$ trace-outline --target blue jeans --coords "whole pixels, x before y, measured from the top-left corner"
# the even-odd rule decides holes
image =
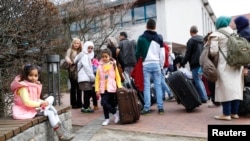
[[[240,100],[234,100],[232,101],[222,102],[223,110],[223,114],[226,116],[230,116],[232,114],[238,114],[239,107],[240,103]]]
[[[144,110],[146,111],[150,110],[151,102],[150,90],[150,86],[151,84],[150,79],[153,79],[153,81],[156,92],[157,105],[158,109],[163,109],[163,98],[161,84],[161,71],[160,64],[156,63],[151,63],[143,66],[144,84],[144,103],[145,101]]]
[[[199,94],[200,97],[202,101],[206,101],[208,100],[207,95],[204,84],[201,79],[201,77],[200,77],[198,72],[200,67],[196,67],[198,68],[195,68],[191,70],[192,72],[193,79],[195,84],[196,89]]]
[[[165,78],[165,77],[162,73],[161,75],[161,83],[163,95],[163,99],[165,96],[165,92],[169,93],[168,94],[168,98],[169,97],[173,96],[171,91],[166,83]]]

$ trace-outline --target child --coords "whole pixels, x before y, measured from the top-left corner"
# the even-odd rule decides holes
[[[97,69],[95,83],[95,88],[96,94],[97,96],[101,95],[101,103],[103,107],[103,109],[105,120],[102,124],[104,126],[108,125],[110,121],[109,117],[109,113],[112,113],[114,116],[114,122],[117,123],[119,122],[119,114],[117,110],[116,109],[117,104],[116,99],[116,93],[117,87],[120,88],[122,88],[121,79],[119,75],[119,73],[117,69],[115,60],[111,58],[112,55],[110,50],[107,48],[108,49],[104,49],[101,51],[101,55],[102,57],[99,63],[99,65]]]
[[[95,77],[92,66],[92,64],[91,60],[94,56],[94,46],[93,42],[89,41],[86,41],[82,49],[82,52],[81,52],[76,56],[74,61],[75,63],[78,62],[77,64],[78,70],[78,81],[79,87],[84,93],[84,103],[82,109],[81,107],[81,112],[84,113],[93,113],[94,111],[90,106],[90,98],[92,97],[93,99],[94,107],[97,107],[97,102],[95,92],[93,88]]]
[[[39,67],[37,66],[28,64],[23,67],[21,71],[20,75],[16,76],[14,80],[12,81],[11,85],[11,89],[14,94],[14,104],[12,110],[13,108],[13,118],[16,119],[29,119],[34,117],[38,115],[47,115],[51,126],[57,134],[60,140],[70,140],[74,138],[74,135],[69,133],[64,129],[56,111],[52,104],[54,100],[54,97],[50,96],[46,99],[41,101],[40,97],[42,88],[42,85],[38,79],[39,79]]]

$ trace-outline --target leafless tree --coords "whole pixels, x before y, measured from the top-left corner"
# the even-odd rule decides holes
[[[94,42],[96,47],[102,47],[105,43],[107,37],[115,35],[117,31],[121,28],[121,19],[126,14],[127,10],[131,8],[136,0],[120,0],[116,1],[104,0],[54,0],[53,3],[48,0],[0,0],[0,51],[0,117],[10,115],[10,110],[13,98],[13,94],[10,90],[10,84],[17,73],[19,68],[25,63],[34,63],[43,66],[45,61],[45,56],[48,54],[58,54],[62,56],[64,55],[72,39],[72,37],[77,36],[84,41],[90,40]],[[72,34],[72,27],[76,28]]]
[[[44,58],[46,54],[51,54],[59,49],[59,45],[63,45],[62,44],[63,39],[60,39],[62,32],[61,20],[58,15],[58,10],[56,6],[48,0],[0,0],[0,67],[0,117],[6,116],[10,114],[8,112],[11,106],[13,94],[10,91],[10,83],[18,72],[18,68],[20,68],[25,63],[34,63],[40,65],[44,65]]]
[[[110,36],[115,35],[117,31],[121,28],[121,20],[128,10],[132,7],[136,0],[120,0],[116,1],[104,0],[74,0],[74,1],[66,3],[60,6],[64,14],[63,22],[65,26],[65,33],[70,33],[65,36],[69,39],[69,42],[72,37],[72,35],[80,38],[81,40],[86,41],[90,40],[94,42],[95,46],[101,47],[105,44],[106,38]],[[73,29],[73,35],[71,32]]]

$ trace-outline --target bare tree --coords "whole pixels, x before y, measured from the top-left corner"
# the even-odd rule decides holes
[[[12,103],[13,95],[10,91],[10,83],[14,77],[17,73],[19,68],[25,63],[33,63],[37,64],[41,66],[44,64],[44,59],[46,54],[51,54],[54,52],[60,50],[59,46],[63,45],[61,37],[62,31],[61,20],[58,15],[59,13],[57,7],[52,3],[48,0],[0,0],[0,56],[0,117],[4,116],[9,115],[10,108]]]
[[[69,33],[64,37],[69,39],[68,42],[74,36],[78,36],[81,40],[85,41],[90,40],[94,42],[95,46],[101,47],[105,44],[106,38],[110,36],[115,34],[121,27],[121,20],[128,10],[132,7],[136,0],[120,0],[116,1],[104,0],[75,0],[61,5],[61,9],[64,13],[64,17],[63,22],[65,26],[65,33]],[[73,35],[72,32],[70,32],[73,31]]]

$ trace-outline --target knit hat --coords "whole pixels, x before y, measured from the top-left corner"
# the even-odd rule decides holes
[[[216,29],[218,29],[229,26],[231,19],[231,17],[224,16],[220,16],[216,21],[215,23],[216,27]]]
[[[237,31],[238,32],[239,32],[246,27],[250,26],[249,25],[249,20],[244,16],[238,16],[234,21],[236,25]]]

